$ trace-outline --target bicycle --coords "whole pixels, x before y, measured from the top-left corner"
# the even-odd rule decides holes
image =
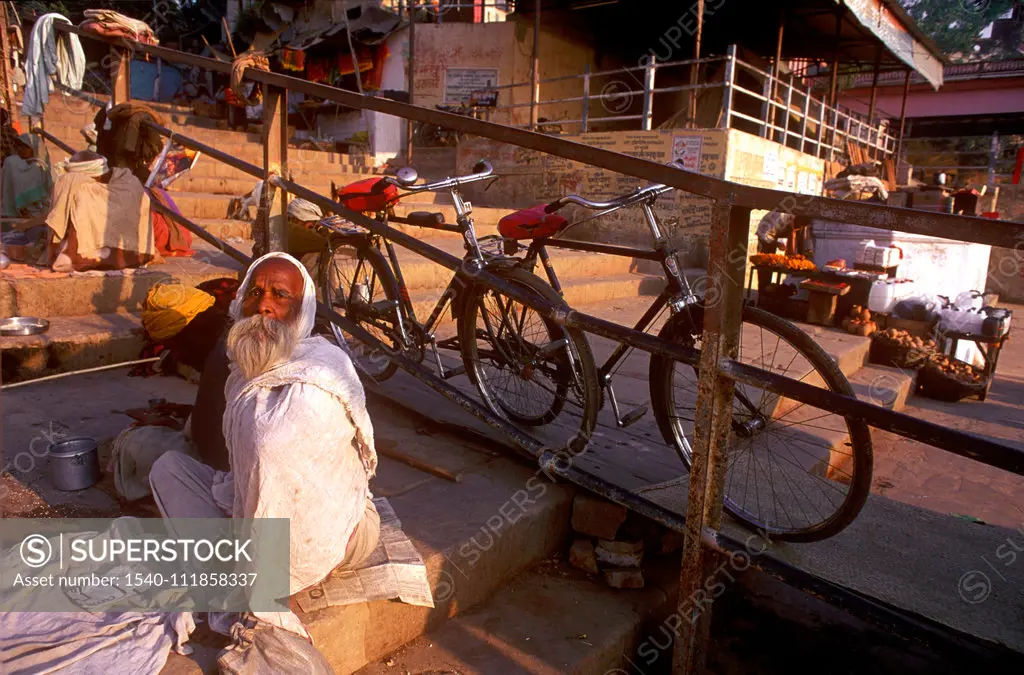
[[[582,331],[561,327],[530,308],[472,280],[477,272],[484,270],[525,291],[557,304],[563,301],[542,279],[517,267],[514,261],[487,249],[487,242],[501,243],[496,234],[477,240],[472,217],[472,205],[460,196],[461,186],[494,178],[492,165],[482,160],[470,175],[414,185],[418,177],[412,168],[399,169],[396,176],[365,179],[336,192],[335,199],[353,210],[374,213],[381,223],[392,221],[424,228],[461,234],[466,252],[462,264],[471,280],[466,282],[455,272],[425,323],[418,321],[393,243],[381,236],[339,223],[340,219],[320,221],[328,242],[317,264],[323,302],[369,331],[384,345],[384,349],[361,343],[332,322],[331,330],[340,345],[346,345],[364,373],[379,383],[395,374],[396,365],[388,356],[401,353],[421,363],[429,346],[439,375],[445,380],[466,373],[488,408],[498,416],[524,426],[536,427],[551,423],[570,402],[582,412],[581,429],[592,428],[596,418],[597,380],[589,347]],[[401,219],[389,212],[402,196],[443,190],[449,191],[458,217],[455,224],[445,223],[443,213],[414,212]],[[456,337],[438,341],[435,333],[448,306],[457,325]],[[462,366],[445,368],[437,349],[448,349],[461,353]]]
[[[725,510],[744,525],[783,540],[810,541],[831,537],[847,526],[861,511],[871,487],[872,451],[869,427],[861,420],[833,415],[764,390],[757,396],[752,386],[736,383],[726,480]],[[668,284],[635,325],[636,330],[649,332],[668,307],[670,316],[658,334],[664,340],[700,349],[706,299],[697,296],[680,268],[676,252],[652,208],[657,198],[675,188],[650,184],[618,199],[600,202],[572,195],[506,217],[499,224],[506,255],[523,253],[518,266],[531,273],[539,260],[554,291],[561,297],[562,289],[546,248],[554,247],[632,257],[660,263]],[[744,306],[739,360],[853,397],[853,389],[834,361],[812,338],[790,322],[755,307]],[[689,440],[695,415],[698,368],[660,355],[652,355],[649,366],[650,400],[657,426],[666,442],[674,448],[689,472],[693,456]],[[596,218],[635,204],[641,208],[655,245],[651,250],[559,239],[572,225],[554,212],[571,203],[597,212]],[[601,394],[597,404],[602,407],[606,390],[618,429],[635,424],[649,412],[646,404],[623,413],[613,387],[613,376],[633,349],[621,343],[597,370]],[[761,488],[756,480],[751,491],[750,472],[767,465],[767,488],[773,493],[774,511],[768,514],[761,509]],[[788,512],[801,504],[794,494],[775,496],[776,483],[792,492],[801,492],[818,516],[797,520]],[[776,444],[756,453],[751,445],[761,438]],[[811,497],[802,489],[816,484],[820,491]],[[793,466],[806,475],[794,477],[784,470]],[[737,480],[744,471],[747,479],[741,487]],[[518,243],[530,239],[528,247]]]

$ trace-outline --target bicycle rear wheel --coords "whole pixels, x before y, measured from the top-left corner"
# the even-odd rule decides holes
[[[379,340],[394,353],[401,351],[395,323],[399,296],[398,284],[387,261],[366,236],[334,236],[321,254],[318,264],[321,290],[323,302],[339,314],[355,322]],[[350,352],[358,369],[376,381],[386,380],[396,372],[397,366],[389,357],[387,351],[360,341],[331,321],[330,328],[335,341]]]
[[[761,530],[780,540],[813,541],[833,536],[852,522],[863,506],[870,491],[873,457],[869,428],[863,421],[839,415],[739,382],[734,396],[732,427],[728,443],[724,509],[747,527]],[[789,322],[758,308],[744,307],[738,361],[852,397],[853,388],[831,357],[808,335]],[[653,411],[666,441],[675,447],[688,471],[691,465],[698,368],[659,356],[650,361],[650,382]],[[659,337],[700,349],[703,320],[702,307],[693,305],[669,320]]]
[[[551,424],[569,404],[578,415],[579,429],[569,428],[573,436],[568,447],[581,450],[591,437],[596,423],[600,394],[595,363],[588,343],[581,331],[562,327],[525,305],[483,285],[476,285],[468,290],[459,319],[459,339],[467,372],[489,409],[497,415],[523,426],[536,427]],[[553,289],[533,274],[513,266],[495,265],[487,269],[519,288],[554,303],[565,304]],[[578,418],[574,416],[565,423],[573,428]]]

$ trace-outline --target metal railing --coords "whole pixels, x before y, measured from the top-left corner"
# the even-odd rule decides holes
[[[277,190],[264,189],[256,248],[283,250],[287,208],[285,192],[293,193],[454,271],[465,282],[482,284],[528,306],[558,325],[575,328],[700,368],[686,518],[573,464],[571,450],[553,451],[418,364],[398,354],[392,357],[397,365],[508,437],[550,476],[562,478],[686,534],[679,594],[680,612],[715,567],[721,553],[744,551],[744,543],[721,532],[725,458],[723,442],[729,432],[735,383],[749,383],[842,416],[857,415],[868,424],[1024,476],[1024,452],[985,438],[925,421],[737,362],[737,353],[751,210],[757,208],[792,213],[801,223],[815,218],[1011,248],[1024,241],[1024,227],[1020,224],[838,200],[741,185],[570,140],[390,100],[363,95],[275,73],[247,69],[243,78],[264,86],[264,165],[258,167],[158,126],[159,132],[259,179]],[[720,300],[705,311],[701,352],[555,303],[511,284],[485,270],[467,270],[462,260],[280,177],[287,174],[286,104],[288,89],[346,105],[446,127],[666,185],[714,200],[710,233],[708,286],[716,289]],[[906,617],[900,610],[820,578],[767,555],[752,565],[869,618],[889,622],[902,617],[905,624],[921,628],[921,617]],[[159,47],[84,35],[111,44],[116,54],[113,103],[128,101],[127,63],[134,51],[227,74],[232,65]],[[709,635],[711,611],[702,611],[694,622],[683,621],[674,660],[680,673],[700,672]],[[388,349],[359,326],[323,307],[321,312],[357,339]],[[172,212],[157,209],[199,234],[203,228]],[[81,34],[74,26],[56,25],[56,29]],[[235,259],[249,260],[236,252]]]
[[[539,108],[579,108],[578,116],[551,118],[541,125],[568,127],[580,133],[595,131],[608,123],[637,122],[640,130],[653,129],[656,104],[667,100],[665,95],[686,93],[688,97],[707,90],[721,89],[722,102],[715,127],[746,130],[817,157],[835,160],[847,154],[847,143],[851,142],[868,149],[878,158],[893,155],[898,140],[889,133],[886,120],[874,124],[864,116],[843,106],[834,107],[817,98],[792,75],[784,79],[777,77],[772,68],[763,70],[738,58],[735,45],[730,45],[725,56],[661,62],[651,59],[646,65],[591,72],[588,65],[582,73],[539,80],[541,86],[580,81],[580,94],[558,98],[532,97],[533,83],[519,82],[475,91],[475,98],[497,98],[499,105],[489,106],[496,118],[522,128],[530,127],[517,112],[535,105]],[[668,74],[672,79],[689,81],[691,67],[701,68],[724,62],[720,79],[699,78],[696,83],[658,87],[657,82]],[[738,82],[741,71],[759,82],[760,90],[747,88]],[[529,98],[524,102],[500,102],[516,100],[516,91],[524,88]],[[684,114],[671,116],[663,126],[673,126]],[[595,102],[605,114],[595,114],[591,107]],[[693,119],[684,119],[691,127],[699,122]]]

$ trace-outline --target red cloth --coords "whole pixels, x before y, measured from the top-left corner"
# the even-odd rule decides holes
[[[154,208],[151,213],[156,248],[162,255],[171,257],[190,256],[195,253],[191,248],[192,239],[190,231],[160,213]],[[180,213],[173,201],[165,190],[158,188],[150,188],[150,198],[176,213]]]
[[[385,65],[389,52],[386,42],[382,42],[375,48],[373,58],[373,68],[368,71],[364,77],[363,86],[365,90],[376,91],[380,89]]]

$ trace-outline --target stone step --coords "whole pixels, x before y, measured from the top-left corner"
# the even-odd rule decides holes
[[[166,258],[164,263],[137,270],[60,274],[23,265],[14,265],[0,274],[0,317],[21,316],[43,317],[52,320],[57,317],[140,312],[148,292],[156,284],[177,280],[186,285],[193,287],[207,280],[222,277],[237,277],[243,268],[227,256],[201,243],[195,243],[196,254],[190,258]]]
[[[395,673],[430,673],[489,674],[521,672],[542,675],[569,673],[577,675],[614,675],[634,672],[630,655],[638,648],[647,632],[645,626],[655,626],[675,608],[677,557],[644,562],[645,588],[637,590],[616,590],[560,561],[549,561],[519,576],[483,605],[453,619],[414,640],[398,652],[358,671],[358,675],[391,675]],[[671,656],[667,652],[662,660],[667,662]]]
[[[388,498],[402,522],[403,528],[424,557],[436,607],[432,609],[385,601],[335,607],[300,616],[317,646],[338,674],[351,673],[380,659],[450,618],[482,603],[524,571],[561,550],[568,535],[572,493],[569,487],[552,484],[538,471],[501,458],[477,472],[466,474],[458,484],[434,477],[416,490]],[[191,658],[171,654],[162,675],[192,675],[203,672],[217,672],[212,650],[197,649]]]
[[[144,341],[140,317],[132,314],[118,313],[104,313],[85,316],[50,316],[50,329],[44,335],[0,337],[0,362],[2,366],[2,381],[7,383],[138,359]]]
[[[172,197],[182,216],[191,219],[223,219],[227,217],[232,197],[239,195],[213,193],[183,192],[175,191]],[[411,212],[427,210],[433,212],[440,212],[444,214],[446,223],[456,223],[456,215],[454,206],[421,201],[417,195],[415,202],[400,202],[395,209],[396,216],[405,217]],[[515,211],[514,209],[505,209],[478,207],[473,210],[474,221],[478,229],[478,237],[493,233],[499,219]],[[255,216],[255,208],[251,213]]]

